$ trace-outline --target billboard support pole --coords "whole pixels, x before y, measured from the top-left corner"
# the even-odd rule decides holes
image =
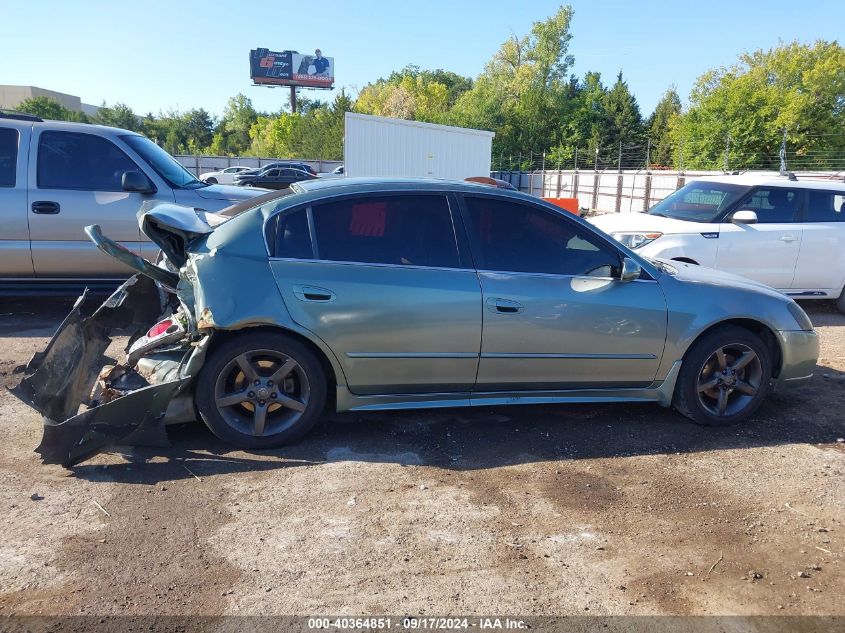
[[[290,85],[290,94],[291,110],[294,115],[297,111],[297,103],[296,86]]]

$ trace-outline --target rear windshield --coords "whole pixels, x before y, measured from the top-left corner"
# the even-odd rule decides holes
[[[256,208],[261,207],[264,213],[268,216],[272,213],[282,204],[286,204],[285,199],[298,192],[291,188],[270,192],[266,194],[242,201],[236,204],[217,212],[218,215],[231,218],[244,212]]]
[[[688,221],[707,223],[713,222],[726,210],[739,200],[750,188],[749,186],[705,181],[696,181],[690,183],[673,193],[650,209],[647,214]]]

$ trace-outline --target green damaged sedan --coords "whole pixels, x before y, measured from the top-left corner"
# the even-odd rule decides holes
[[[222,441],[251,450],[279,446],[302,438],[329,408],[339,411],[579,402],[652,402],[672,408],[701,425],[727,425],[748,419],[772,390],[804,383],[811,377],[819,352],[818,338],[806,313],[789,298],[759,283],[697,266],[642,258],[586,222],[536,198],[479,184],[446,181],[349,178],[301,182],[212,215],[171,204],[152,205],[139,211],[140,229],[162,249],[158,263],[149,262],[122,248],[93,225],[85,230],[101,250],[138,272],[101,305],[84,293],[46,348],[32,358],[16,393],[43,415],[44,433],[39,451],[44,461],[71,466],[113,446],[166,443],[165,425],[200,418]],[[124,359],[105,366],[104,352],[116,335],[129,337]]]

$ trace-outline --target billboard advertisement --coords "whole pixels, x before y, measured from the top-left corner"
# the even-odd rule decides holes
[[[301,54],[295,51],[274,52],[264,48],[250,50],[250,72],[252,80],[257,84],[298,86],[316,88],[332,88],[334,81],[334,58],[323,56],[320,49],[316,49],[313,54]]]

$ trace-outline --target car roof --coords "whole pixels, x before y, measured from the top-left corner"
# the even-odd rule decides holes
[[[753,173],[749,172],[741,174],[731,174],[688,177],[688,182],[701,181],[750,186],[785,187],[791,188],[818,189],[845,191],[845,183],[842,175],[833,176],[825,175],[781,175],[775,172]]]
[[[43,129],[73,132],[83,132],[105,135],[130,135],[141,136],[136,132],[119,128],[90,123],[75,122],[71,121],[21,119],[15,118],[3,118],[3,126],[10,125],[31,127],[35,129]]]
[[[457,191],[480,192],[505,191],[496,189],[488,185],[464,181],[428,178],[388,177],[347,177],[343,178],[320,178],[295,184],[306,193],[364,193],[378,191]]]

